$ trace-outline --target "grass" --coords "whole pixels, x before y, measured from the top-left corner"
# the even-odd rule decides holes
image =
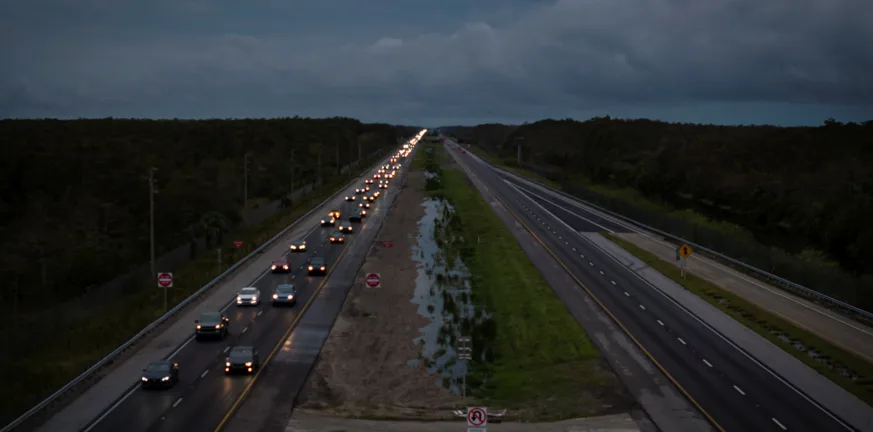
[[[602,402],[592,401],[591,390],[605,384],[605,374],[599,369],[600,353],[526,255],[511,233],[461,171],[443,166],[441,176],[442,189],[429,191],[430,195],[444,197],[454,207],[458,233],[467,240],[457,247],[464,249],[460,253],[472,276],[473,304],[482,303],[491,314],[495,327],[492,345],[493,361],[487,364],[475,363],[471,381],[476,382],[476,376],[488,376],[483,385],[474,390],[474,395],[484,403],[522,411],[527,419],[556,420],[595,414],[603,411]],[[426,145],[418,152],[426,166],[426,149],[435,148],[434,152],[443,152],[442,147]]]
[[[163,291],[149,287],[107,306],[101,312],[81,322],[71,324],[57,331],[57,339],[43,349],[15,359],[13,364],[1,374],[5,389],[0,396],[0,421],[6,423],[43,399],[115,349],[163,314]],[[202,253],[194,259],[174,270],[174,286],[168,293],[168,304],[171,308],[192,294],[232,265],[312,209],[357,175],[337,176],[299,200],[290,208],[283,209],[255,226],[225,236],[222,254],[225,265],[219,270],[215,248]],[[382,156],[363,162],[359,173],[369,170]],[[245,245],[235,255],[229,243],[234,240],[243,240]]]
[[[726,290],[706,280],[686,272],[686,278],[682,278],[678,267],[629,242],[608,233],[601,233],[606,237],[659,272],[669,277],[687,289],[770,341],[868,404],[873,405],[873,365],[863,359],[832,344],[816,335],[795,326],[791,323]],[[817,360],[812,356],[796,347],[795,343],[801,344],[808,350],[814,350],[822,360]],[[840,369],[851,371],[858,379],[853,380],[839,373]]]

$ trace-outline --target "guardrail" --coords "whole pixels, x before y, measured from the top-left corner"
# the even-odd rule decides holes
[[[643,230],[653,232],[678,242],[687,244],[707,254],[727,262],[741,267],[763,278],[777,283],[801,294],[830,304],[861,316],[869,320],[873,320],[873,313],[857,307],[846,302],[827,295],[750,265],[696,243],[687,240],[656,228],[649,226],[594,204],[588,202],[562,191],[555,189],[536,180],[530,179],[499,167],[484,159],[476,157],[480,160],[495,169],[510,176],[522,178],[526,181],[534,183],[550,191],[593,208],[625,223],[631,224]]]
[[[4,427],[0,432],[9,432],[19,425],[50,405],[70,390],[109,363],[132,346],[137,342],[216,284],[260,253],[303,221],[312,214],[317,211],[326,203],[334,199],[354,183],[360,180],[360,175],[340,188],[333,194],[317,205],[246,256],[242,258],[218,276],[144,328],[138,333],[88,369],[42,401]],[[370,167],[370,169],[379,165],[383,160],[381,159]]]

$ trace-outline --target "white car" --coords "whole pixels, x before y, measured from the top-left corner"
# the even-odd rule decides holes
[[[259,289],[255,287],[243,287],[238,293],[236,300],[237,306],[250,305],[259,305],[260,303],[261,293]]]

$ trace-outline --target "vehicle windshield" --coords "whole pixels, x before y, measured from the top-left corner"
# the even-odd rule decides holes
[[[273,264],[279,265],[283,265],[287,264],[287,261],[285,260],[277,260],[273,261]]]
[[[153,372],[169,372],[170,370],[170,364],[168,363],[152,363],[147,366],[146,371]]]
[[[324,263],[324,259],[319,257],[315,257],[311,259],[311,264],[314,265],[323,265]]]
[[[220,321],[221,317],[220,313],[216,312],[204,312],[200,314],[200,321],[203,322],[215,322]]]
[[[341,237],[344,235],[340,232],[338,231],[334,233],[333,236],[339,238],[337,237]]]
[[[257,294],[257,290],[256,288],[252,288],[248,287],[250,288],[244,288],[240,290],[240,294]]]
[[[293,293],[294,289],[293,285],[279,285],[277,288],[277,292],[280,293]]]
[[[248,360],[252,358],[253,353],[252,348],[246,347],[234,347],[229,353],[230,359],[235,360]]]

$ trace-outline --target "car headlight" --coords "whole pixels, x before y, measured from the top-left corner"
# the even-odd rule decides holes
[[[142,377],[141,380],[143,381],[147,381],[149,380],[145,377]]]
[[[309,271],[313,270],[313,268],[314,267],[310,266],[308,268]]]
[[[321,223],[325,223],[325,220],[323,219],[322,218]]]
[[[163,377],[161,381],[165,382],[170,380],[170,377],[168,376],[164,377]]]
[[[288,295],[287,298],[288,300],[292,300],[293,299],[293,295]]]
[[[301,245],[300,248],[302,250],[306,248],[306,247],[305,245]]]
[[[245,365],[246,367],[250,367],[252,366],[252,362],[246,362]]]
[[[347,228],[350,232],[352,229],[352,227],[350,226]]]
[[[199,329],[197,330],[201,329],[201,325],[198,324],[196,327],[196,329]]]
[[[284,266],[283,267],[284,270],[288,270],[289,267],[286,265]]]
[[[273,270],[277,269],[276,268],[276,265],[272,265],[271,268]]]
[[[292,245],[291,247],[290,245],[290,249],[292,250],[296,250],[297,248],[297,247]]]
[[[273,294],[272,298],[275,299],[279,298],[278,297],[278,296],[277,294]]]
[[[241,301],[242,299],[242,297],[241,296],[237,296],[237,301]]]
[[[231,365],[231,363],[229,362],[227,362],[225,363],[226,367],[230,367]]]
[[[323,266],[319,268],[321,269],[319,270],[324,271],[325,269],[325,267]]]
[[[214,327],[216,327],[216,329],[220,329],[222,326],[222,324],[218,324]]]

